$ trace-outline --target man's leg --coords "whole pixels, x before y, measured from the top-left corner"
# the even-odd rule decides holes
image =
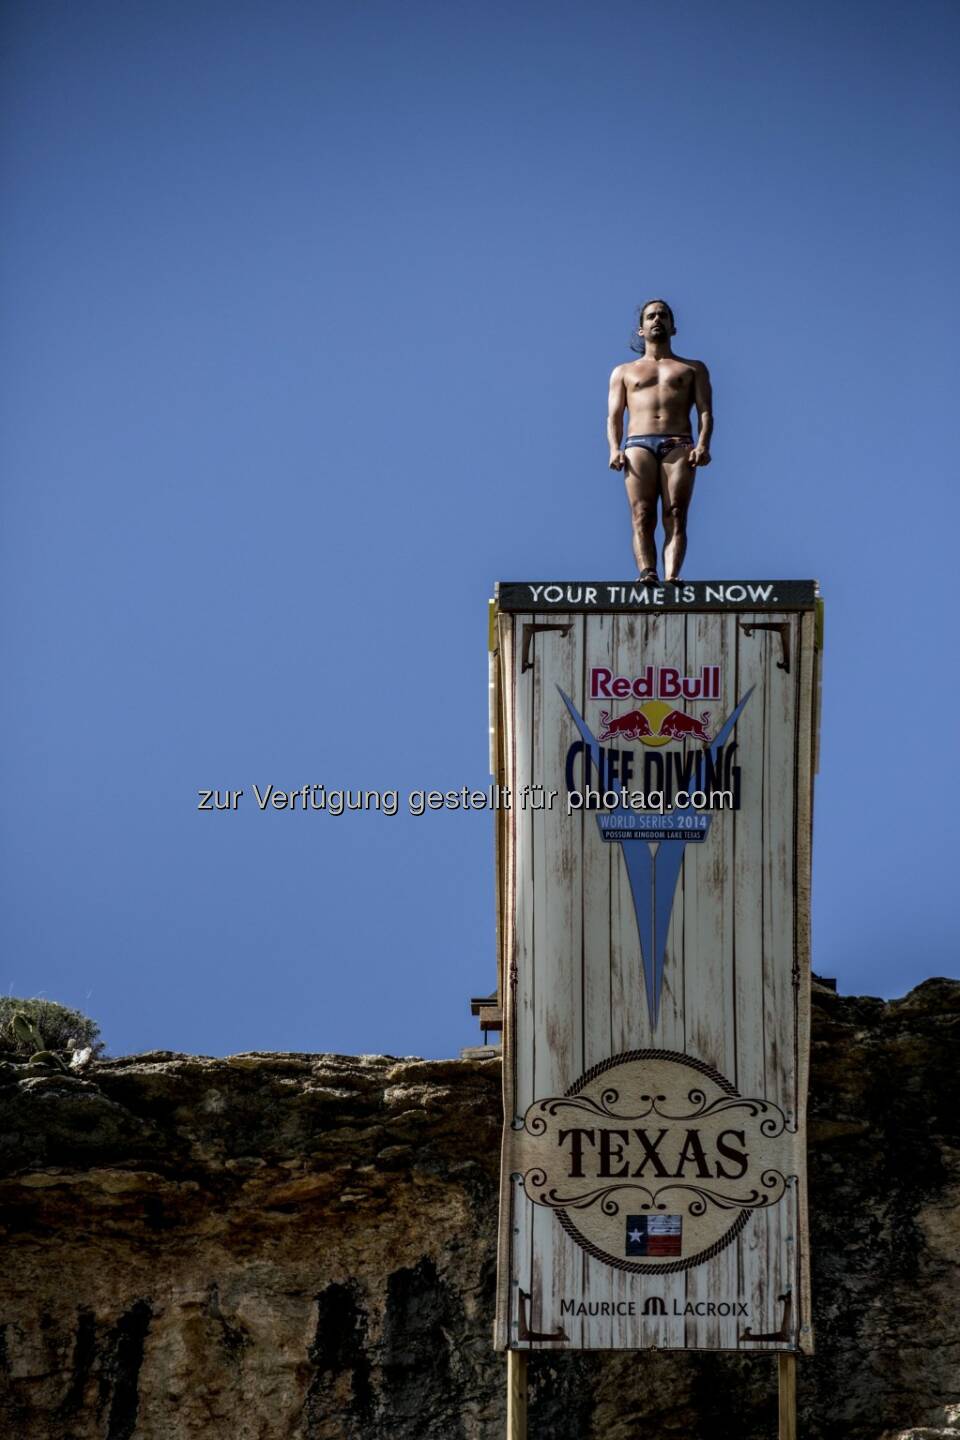
[[[649,570],[656,572],[657,560],[655,537],[658,498],[660,491],[660,464],[655,455],[641,447],[631,447],[625,454],[625,467],[624,474],[627,497],[630,505],[633,537],[633,549],[639,573]]]
[[[664,553],[664,575],[667,580],[676,580],[679,576],[687,545],[686,523],[688,510],[694,489],[695,469],[689,462],[689,446],[681,450],[678,446],[663,459],[661,487],[665,536]]]

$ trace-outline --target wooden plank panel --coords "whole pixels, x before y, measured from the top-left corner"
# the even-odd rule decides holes
[[[615,847],[601,842],[594,813],[582,813],[572,818],[572,827],[578,831],[582,858],[581,897],[583,920],[583,1069],[587,1068],[608,1058],[614,1051],[614,1023],[611,960],[611,947],[617,937],[611,922],[611,888],[618,855]],[[589,656],[589,664],[613,667],[616,662],[616,641],[618,617],[603,614],[584,618],[583,657]],[[568,693],[589,725],[594,721],[587,695],[586,663],[575,690]],[[576,736],[573,727],[564,726],[567,745]],[[593,734],[599,733],[594,723]]]
[[[650,1023],[639,939],[630,885],[619,846],[608,845],[613,854],[611,963],[612,967],[612,992],[616,998],[613,1053],[655,1048],[683,1053],[686,1048],[684,1010],[684,885],[682,871],[676,892],[667,939],[658,1023],[655,1031]],[[637,1313],[630,1324],[619,1323],[620,1345],[639,1344],[661,1348],[682,1348],[685,1342],[684,1304],[686,1292],[684,1272],[645,1276],[624,1276],[611,1282],[616,1299],[634,1299]],[[671,666],[684,673],[686,665],[686,637],[684,624],[665,625],[661,615],[615,616],[617,638],[615,672],[624,675],[640,674],[647,665]],[[637,744],[636,790],[646,788],[641,764],[647,754],[662,755],[662,749]],[[644,1302],[661,1299],[667,1313],[642,1316]]]
[[[505,711],[508,730],[506,761],[511,793],[512,846],[507,887],[514,904],[505,926],[508,956],[506,1021],[504,1035],[504,1074],[512,1079],[505,1087],[505,1156],[501,1190],[501,1218],[505,1208],[511,1220],[506,1241],[509,1253],[509,1278],[506,1297],[500,1296],[501,1309],[506,1305],[509,1329],[501,1343],[530,1345],[518,1339],[519,1290],[531,1296],[542,1286],[542,1265],[534,1260],[534,1224],[536,1207],[527,1198],[514,1177],[508,1158],[511,1127],[522,1117],[535,1095],[534,1069],[536,1036],[534,1009],[536,993],[534,847],[533,810],[519,806],[520,788],[531,780],[535,739],[535,693],[523,670],[523,626],[534,623],[532,616],[500,617],[501,673],[509,678],[505,686]]]
[[[516,850],[516,824],[511,811],[507,825],[498,824],[495,833],[501,852],[497,858],[501,889],[498,896],[499,916],[498,992],[503,1009],[502,1060],[503,1129],[500,1170],[497,1287],[493,1343],[502,1350],[515,1336],[516,1306],[516,1271],[518,1263],[513,1218],[513,1119],[516,1113],[517,1065],[521,1046],[518,1039],[516,1007],[517,937],[522,924],[516,893],[515,874]],[[496,618],[495,636],[499,702],[498,741],[503,753],[503,781],[509,789],[514,785],[517,728],[513,712],[515,685],[513,656],[514,618],[501,615]]]
[[[510,1175],[510,1196],[511,1244],[513,1259],[511,1270],[511,1290],[509,1306],[509,1345],[530,1348],[529,1343],[521,1341],[519,1331],[520,1307],[520,1291],[532,1296],[534,1290],[533,1267],[533,1215],[537,1207],[529,1200],[524,1191],[521,1176]]]
[[[714,814],[706,842],[686,846],[684,874],[687,903],[684,932],[685,1010],[687,1050],[731,1079],[736,1069],[735,1057],[736,1043],[731,957],[733,945],[732,842],[732,814]],[[702,615],[687,618],[687,670],[694,673],[706,664],[720,664],[722,701],[710,705],[706,731],[712,738],[737,705],[735,617],[727,615]]]
[[[537,633],[532,640],[533,669],[522,672],[522,632],[534,615],[516,615],[511,658],[513,744],[507,750],[514,791],[511,923],[505,925],[504,964],[512,941],[516,980],[505,1039],[516,1116],[541,1097],[563,1096],[584,1072],[626,1052],[678,1052],[717,1071],[748,1097],[772,1100],[795,1115],[806,1085],[796,1030],[802,995],[794,969],[797,895],[801,892],[794,824],[809,824],[809,810],[797,804],[797,783],[810,783],[798,750],[798,703],[807,704],[812,678],[812,643],[801,657],[799,616],[726,611],[707,614],[566,614],[571,633]],[[601,734],[600,707],[587,693],[592,664],[629,677],[668,665],[687,677],[717,665],[722,693],[708,704],[680,698],[669,744],[615,736],[605,744],[634,754],[633,788],[646,788],[641,765],[656,750],[681,784],[675,758],[700,751],[683,726],[710,708],[709,735],[755,685],[732,740],[742,772],[742,810],[712,815],[706,841],[687,843],[670,916],[658,1023],[650,1024],[640,931],[623,851],[646,840],[603,841],[593,814],[568,816],[563,778],[567,751],[579,733],[556,688],[561,686],[595,736]],[[805,1219],[802,1194],[791,1191],[775,1209],[754,1211],[740,1236],[694,1267],[668,1274],[637,1274],[579,1246],[550,1206],[523,1198],[524,1223],[511,1238],[515,1277],[528,1274],[534,1327],[549,1332],[564,1328],[567,1345],[583,1348],[662,1347],[769,1349],[779,1342],[741,1342],[741,1330],[775,1331],[781,1320],[776,1294],[796,1290]],[[539,783],[558,791],[552,809],[521,806],[522,785]],[[781,622],[787,626],[794,664],[790,672],[778,666]],[[621,719],[636,702],[620,690],[608,716]],[[812,701],[800,750],[812,750]],[[642,1317],[644,1302],[662,1302],[663,1314]],[[654,857],[676,851],[677,841],[649,847]],[[663,704],[644,710],[655,726],[667,711]],[[746,637],[741,628],[752,621],[764,625]],[[748,1304],[749,1319],[737,1314],[737,1299]],[[663,872],[653,858],[654,884]]]
[[[795,1233],[797,1241],[794,1269],[797,1276],[797,1303],[795,1307],[798,1346],[807,1354],[814,1350],[810,1287],[809,1233],[806,1164],[811,992],[811,883],[813,800],[813,779],[818,764],[822,627],[822,603],[818,614],[803,614],[799,619],[800,644],[799,651],[796,798],[795,958],[798,972],[796,996],[796,1083],[798,1180],[795,1199],[796,1207]]]
[[[763,834],[762,862],[764,934],[764,1028],[767,1095],[784,1109],[792,1126],[796,1120],[794,927],[795,877],[794,817],[795,811],[798,650],[798,621],[794,618],[790,623],[792,667],[789,674],[768,655],[764,749]],[[768,639],[779,652],[779,637],[770,632]]]
[[[764,787],[767,782],[764,740],[767,717],[768,668],[775,663],[774,648],[780,646],[774,632],[755,630],[748,636],[742,627],[758,617],[737,617],[736,684],[738,696],[753,690],[737,726],[738,757],[742,767],[743,805],[734,815],[733,836],[734,932],[733,937],[733,966],[736,1037],[736,1069],[732,1079],[743,1094],[767,1098],[763,995],[764,955],[763,908],[756,883],[764,842]],[[739,1292],[749,1306],[749,1319],[743,1327],[762,1333],[778,1327],[766,1304],[770,1289],[768,1270],[771,1229],[775,1237],[779,1219],[760,1209],[754,1212],[738,1242]],[[746,1340],[741,1347],[754,1352],[758,1346]],[[772,616],[772,624],[788,617]]]
[[[584,621],[573,616],[568,634],[554,631],[536,633],[531,650],[535,663],[522,679],[533,692],[533,743],[529,784],[546,786],[542,806],[532,813],[534,887],[534,1089],[536,1095],[562,1095],[583,1071],[583,970],[582,827],[571,823],[559,793],[569,740],[566,708],[558,690],[577,695],[582,688]],[[580,1251],[563,1232],[552,1210],[538,1205],[533,1216],[534,1300],[539,1315],[538,1328],[551,1334],[561,1327],[561,1299],[577,1291],[582,1268]]]
[[[734,904],[732,887],[733,815],[722,811],[712,815],[706,842],[688,845],[684,864],[687,907],[684,933],[684,1006],[686,1022],[687,1053],[717,1068],[729,1080],[736,1072],[735,992],[732,961]],[[738,1316],[703,1313],[711,1302],[730,1302],[739,1296],[738,1246],[729,1243],[711,1261],[686,1271],[686,1302],[697,1309],[686,1316],[687,1347],[717,1349],[736,1348],[739,1325]],[[706,732],[713,738],[741,699],[736,688],[736,617],[728,614],[688,616],[686,672],[696,675],[704,665],[720,665],[721,699],[700,710],[698,703],[688,707],[705,719]],[[704,768],[704,788],[710,784]]]
[[[793,864],[795,737],[797,686],[797,617],[784,614],[763,617],[766,626],[785,626],[786,640],[777,628],[752,629],[761,616],[743,617],[738,666],[745,683],[756,684],[757,713],[744,718],[743,753],[761,756],[762,800],[759,807],[746,804],[737,819],[737,844],[744,863],[761,866],[760,904],[747,875],[738,888],[736,952],[740,986],[738,993],[738,1083],[743,1093],[765,1097],[789,1113],[794,1099],[791,1078],[795,1013],[792,983],[794,886]],[[796,1251],[786,1240],[796,1230],[791,1213],[794,1198],[789,1191],[777,1209],[756,1211],[741,1242],[741,1264],[751,1312],[750,1329],[763,1334],[778,1331],[783,1313],[780,1295],[796,1289],[792,1268]],[[760,984],[755,977],[757,919],[760,923]],[[756,1351],[756,1343],[746,1340],[741,1348]],[[788,653],[793,658],[790,672],[785,667]]]
[[[645,996],[641,1000],[639,1013],[634,1020],[636,1038],[624,1049],[650,1047],[683,1052],[686,1048],[686,1022],[684,1010],[684,944],[685,922],[683,870],[675,892],[666,942],[662,986],[657,1027],[651,1027]],[[681,623],[665,625],[661,616],[643,617],[636,623],[635,643],[624,647],[620,657],[620,670],[625,673],[639,673],[651,662],[656,668],[672,667],[684,673],[687,665],[686,627]],[[656,758],[664,764],[674,747],[668,745],[660,747],[642,747],[644,760]],[[636,931],[636,923],[626,914],[620,918],[624,928]],[[650,778],[654,785],[659,783],[658,772],[652,770]],[[620,625],[630,637],[630,624]],[[627,885],[628,903],[632,906]]]
[[[534,999],[534,920],[535,898],[533,862],[534,841],[532,812],[521,810],[517,803],[519,788],[530,771],[534,740],[534,698],[532,687],[522,684],[522,628],[524,623],[532,623],[532,617],[517,616],[514,620],[511,637],[511,653],[504,659],[511,665],[510,720],[513,732],[511,780],[514,849],[512,866],[515,904],[513,989],[515,1026],[512,1061],[515,1077],[514,1116],[521,1116],[534,1098],[534,1056],[535,1034]]]
[[[571,821],[579,833],[582,857],[581,892],[583,915],[583,1024],[583,1070],[606,1060],[614,1050],[614,1025],[611,954],[615,931],[611,924],[612,884],[619,857],[615,847],[601,842],[594,813],[583,812]],[[587,656],[591,665],[615,666],[618,617],[603,614],[584,617],[583,668],[575,691],[568,692],[595,735],[599,734],[588,695]],[[594,1302],[617,1302],[625,1297],[625,1277],[579,1250],[578,1261],[579,1276],[576,1297],[589,1309]],[[616,1342],[614,1321],[608,1314],[577,1316],[577,1329],[583,1348],[613,1348]],[[574,739],[574,730],[567,726],[567,741]],[[564,1235],[566,1245],[575,1243]]]
[[[766,624],[786,627],[787,648],[778,629],[755,629],[740,636],[739,663],[744,679],[756,684],[762,728],[758,736],[756,714],[745,720],[743,738],[745,753],[761,756],[762,790],[757,841],[757,807],[747,804],[738,817],[737,837],[745,861],[750,854],[761,873],[761,894],[758,906],[754,886],[745,878],[737,909],[736,955],[749,985],[738,994],[738,1014],[743,1035],[738,1037],[738,1082],[743,1093],[765,1097],[791,1115],[795,1101],[792,1076],[795,1021],[793,982],[793,914],[795,901],[793,857],[798,618],[784,614],[764,617]],[[766,1334],[779,1330],[783,1312],[780,1296],[797,1288],[793,1267],[796,1251],[786,1238],[795,1232],[790,1191],[776,1210],[755,1211],[741,1244],[741,1262],[751,1310],[751,1330]],[[761,930],[761,972],[759,988],[751,992],[757,919]],[[762,617],[752,615],[740,623],[749,627]],[[740,1348],[756,1351],[758,1345],[748,1340]],[[791,671],[784,669],[788,652],[792,659]]]

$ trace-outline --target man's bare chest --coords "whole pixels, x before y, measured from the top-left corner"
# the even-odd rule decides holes
[[[676,363],[668,365],[651,362],[630,367],[625,378],[627,395],[641,401],[661,399],[675,403],[691,398],[693,392],[694,371],[692,366]]]

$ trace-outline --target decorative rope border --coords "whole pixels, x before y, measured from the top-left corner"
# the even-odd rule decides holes
[[[578,1094],[595,1078],[606,1071],[619,1065],[638,1060],[667,1060],[695,1069],[712,1080],[729,1095],[740,1097],[740,1092],[716,1068],[694,1057],[680,1052],[658,1049],[645,1049],[623,1052],[593,1066],[577,1079],[565,1093],[566,1098]]]
[[[553,1212],[571,1239],[590,1255],[613,1268],[633,1273],[648,1275],[676,1273],[707,1262],[728,1246],[741,1233],[754,1211],[743,1210],[728,1230],[709,1247],[686,1259],[658,1265],[648,1265],[612,1256],[585,1238],[578,1230],[563,1208]],[[739,1092],[715,1067],[685,1053],[655,1049],[644,1049],[624,1052],[595,1065],[581,1075],[565,1093],[569,1097],[579,1094],[591,1081],[610,1069],[629,1062],[645,1060],[667,1060],[694,1069],[710,1079],[729,1095],[739,1097]]]

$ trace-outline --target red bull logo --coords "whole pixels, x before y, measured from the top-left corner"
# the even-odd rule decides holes
[[[606,667],[593,667],[590,671],[589,699],[624,699],[684,701],[721,700],[721,674],[719,665],[705,665],[696,676],[683,675],[678,668],[667,666],[655,666],[650,664],[638,676],[616,675]]]
[[[627,739],[642,739],[653,735],[650,720],[639,708],[611,720],[609,711],[601,710],[600,717],[604,732],[597,737],[600,742],[615,736]]]
[[[706,745],[711,742],[705,728],[710,718],[710,711],[703,711],[699,720],[680,710],[674,709],[661,722],[659,735],[679,739],[693,738]]]
[[[606,709],[600,711],[602,731],[597,738],[601,744],[611,738],[639,740],[646,745],[661,746],[673,739],[682,741],[691,739],[709,746],[711,738],[707,731],[711,712],[704,710],[698,718],[680,709],[670,707],[661,701],[653,701],[613,719]]]

